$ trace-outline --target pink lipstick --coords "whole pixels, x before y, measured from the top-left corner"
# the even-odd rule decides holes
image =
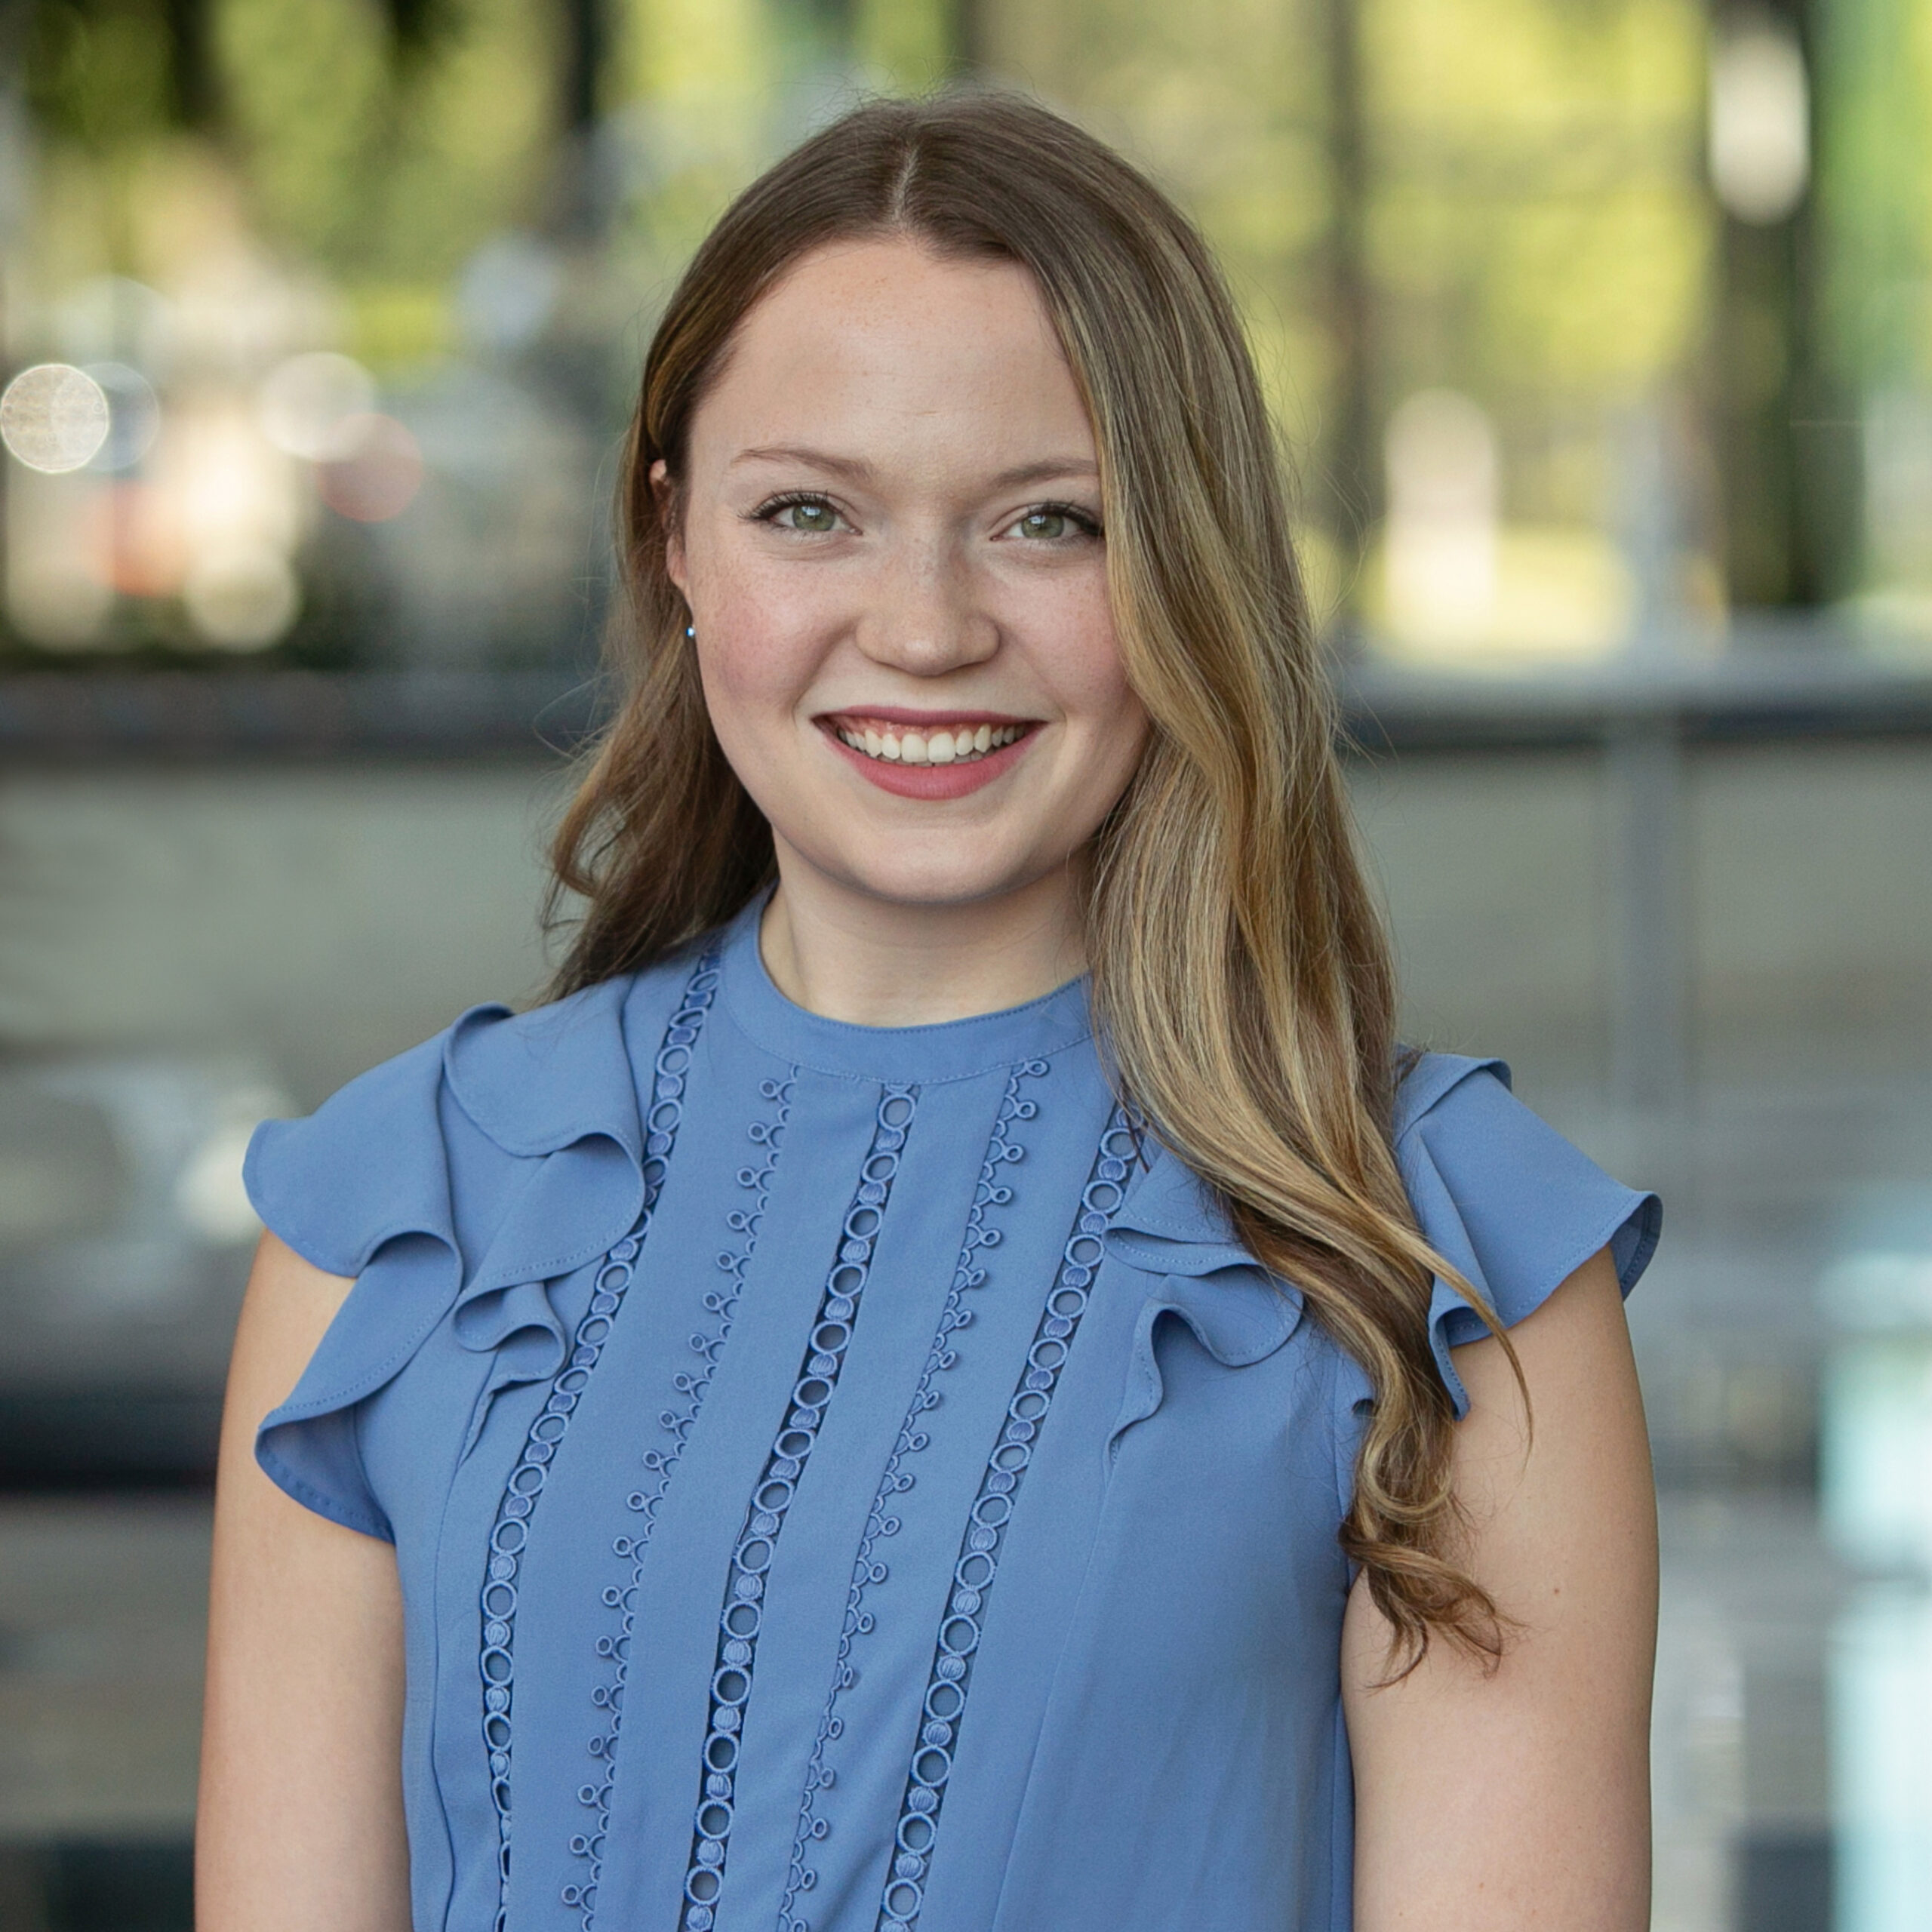
[[[1038,729],[1038,721],[977,711],[922,711],[887,706],[826,714],[815,720],[835,749],[873,784],[898,796],[937,800],[966,796],[1013,768]]]

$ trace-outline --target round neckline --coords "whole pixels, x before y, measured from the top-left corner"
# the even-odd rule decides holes
[[[766,1051],[808,1070],[891,1084],[924,1085],[967,1078],[1023,1060],[1044,1058],[1087,1039],[1091,1034],[1086,977],[1078,976],[1038,998],[1015,1007],[942,1023],[906,1026],[873,1026],[833,1020],[798,1005],[776,987],[762,958],[758,932],[768,894],[760,893],[726,928],[721,951],[719,993],[738,1029]]]

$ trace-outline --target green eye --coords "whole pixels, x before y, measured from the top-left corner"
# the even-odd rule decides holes
[[[1069,534],[1070,520],[1063,512],[1042,508],[1028,513],[1020,520],[1018,528],[1023,537],[1051,541],[1061,540]]]
[[[802,534],[827,534],[835,529],[838,521],[837,514],[829,506],[822,503],[804,502],[789,505],[780,512],[780,520],[789,528]]]

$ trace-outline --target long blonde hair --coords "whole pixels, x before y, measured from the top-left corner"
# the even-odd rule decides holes
[[[630,624],[614,635],[629,694],[555,838],[552,912],[568,891],[586,901],[553,995],[649,964],[732,916],[773,874],[772,838],[712,732],[664,547],[695,410],[745,313],[804,254],[836,240],[900,233],[943,254],[1017,261],[1036,279],[1088,406],[1100,453],[1110,592],[1128,672],[1153,723],[1143,762],[1098,837],[1087,918],[1094,1008],[1117,1082],[1155,1134],[1226,1200],[1241,1238],[1365,1370],[1375,1392],[1342,1536],[1411,1666],[1435,1632],[1488,1657],[1501,1643],[1495,1606],[1453,1559],[1457,1516],[1449,1477],[1453,1411],[1429,1346],[1431,1276],[1447,1271],[1417,1230],[1390,1145],[1397,1056],[1389,949],[1355,854],[1334,741],[1336,721],[1292,546],[1276,440],[1232,303],[1201,238],[1167,198],[1113,151],[1034,103],[974,91],[863,106],[810,140],[747,189],[712,230],[672,297],[651,343],[626,458],[620,534]],[[662,511],[648,479],[661,459],[673,487]]]

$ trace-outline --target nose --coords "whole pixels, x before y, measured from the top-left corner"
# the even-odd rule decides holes
[[[871,660],[920,678],[935,678],[984,662],[998,651],[998,625],[979,597],[973,571],[953,544],[937,533],[929,538],[898,546],[881,574],[869,608],[861,613],[855,632],[859,648]]]

